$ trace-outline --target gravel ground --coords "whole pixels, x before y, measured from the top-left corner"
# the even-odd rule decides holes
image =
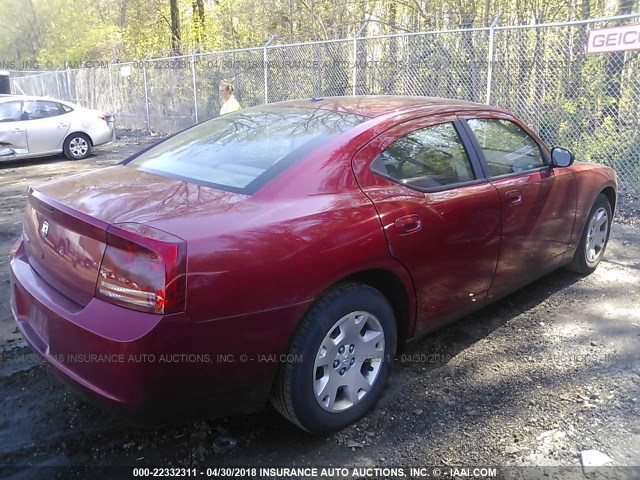
[[[326,438],[307,435],[287,423],[270,407],[255,415],[209,420],[173,427],[141,428],[111,417],[66,389],[30,352],[14,326],[9,306],[7,253],[20,233],[27,184],[115,163],[157,138],[129,136],[96,150],[94,156],[78,163],[56,158],[0,164],[0,405],[0,466],[132,465],[145,466],[278,465],[388,466],[393,465],[570,466],[581,467],[581,452],[594,449],[609,456],[613,465],[640,465],[640,230],[640,197],[622,195],[605,260],[593,275],[582,279],[562,270],[549,275],[517,293],[425,338],[400,355],[390,384],[375,410],[355,425]],[[7,478],[40,478],[32,470],[3,472]]]

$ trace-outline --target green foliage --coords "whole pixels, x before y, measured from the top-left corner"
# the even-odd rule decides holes
[[[334,2],[327,0],[202,0],[202,16],[198,13],[197,0],[178,0],[181,28],[181,52],[188,53],[198,46],[203,51],[238,48],[263,44],[274,33],[279,43],[299,42],[352,36],[366,22],[365,35],[370,35],[420,30],[486,26],[498,10],[503,10],[502,23],[527,23],[533,18],[539,21],[558,21],[615,12],[615,4],[609,12],[584,0],[542,2],[530,0],[486,0],[482,2],[436,0],[426,9],[423,2],[413,0],[397,3],[391,0],[358,0]],[[170,0],[4,0],[0,4],[0,16],[3,20],[3,27],[0,31],[0,58],[5,61],[27,59],[53,62],[61,66],[67,61],[124,59],[139,59],[145,56],[166,56],[171,51],[171,17]]]
[[[627,129],[621,130],[616,121],[612,117],[608,117],[590,134],[586,134],[579,138],[574,147],[576,157],[582,160],[609,165],[618,168],[617,164],[623,162],[625,166],[629,164],[640,165],[640,140],[638,133],[635,129]]]
[[[262,45],[273,34],[278,44],[351,37],[364,26],[358,54],[360,60],[400,62],[398,67],[357,66],[356,85],[360,93],[429,94],[479,101],[485,101],[488,39],[484,31],[377,40],[372,36],[409,31],[454,29],[487,26],[497,11],[502,10],[501,25],[562,21],[620,13],[630,9],[629,2],[594,2],[590,0],[484,0],[480,2],[468,0],[405,0],[264,0],[24,0],[1,0],[0,62],[35,60],[42,66],[63,68],[66,62],[129,60],[183,54],[218,51]],[[586,56],[584,52],[587,30],[587,26],[501,30],[496,33],[492,101],[519,114],[550,144],[572,147],[581,159],[621,166],[640,165],[639,118],[637,104],[640,89],[638,53]],[[351,46],[328,44],[321,47],[308,45],[273,51],[270,61],[307,60],[325,65],[306,69],[270,68],[269,100],[296,97],[301,87],[309,94],[333,95],[350,94],[352,86]],[[217,82],[226,78],[238,85],[237,96],[246,106],[264,101],[263,69],[259,66],[261,51],[219,55],[210,55],[199,65],[197,90],[201,118],[214,115],[218,110]],[[175,92],[192,86],[184,70],[167,76],[164,87]],[[178,110],[178,99],[161,98],[152,106],[165,113]],[[177,4],[180,22],[172,21],[172,4]],[[180,23],[179,38],[171,33],[174,24]],[[224,58],[232,65],[210,65]],[[156,89],[160,86],[159,76],[150,82]]]

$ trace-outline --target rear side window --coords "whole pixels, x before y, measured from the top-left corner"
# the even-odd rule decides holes
[[[36,111],[35,111],[37,118],[46,118],[60,115],[65,113],[64,108],[63,110],[62,105],[55,102],[47,101],[42,101],[38,100],[36,103]]]
[[[55,102],[38,100],[36,101],[25,101],[23,107],[23,112],[20,120],[37,120],[57,116],[64,113],[61,107],[61,105]]]
[[[520,127],[511,121],[494,119],[472,119],[467,121],[482,150],[492,177],[522,172],[539,168],[545,166],[545,164],[540,147],[537,142]]]
[[[287,167],[320,145],[359,124],[368,118],[348,113],[302,108],[265,106],[240,111],[215,118],[184,131],[153,147],[126,164],[131,167],[169,177],[240,193],[251,194]]]
[[[436,188],[471,181],[475,179],[471,164],[463,145],[452,123],[444,123],[417,130],[396,140],[383,151],[372,163],[372,170],[401,183],[419,188]]]

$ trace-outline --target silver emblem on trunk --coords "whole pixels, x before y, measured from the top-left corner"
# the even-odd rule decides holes
[[[49,225],[47,221],[44,221],[41,227],[40,232],[40,233],[43,238],[47,237],[48,233]]]

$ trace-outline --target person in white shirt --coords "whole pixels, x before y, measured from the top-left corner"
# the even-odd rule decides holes
[[[222,81],[219,86],[219,94],[223,104],[220,111],[220,115],[222,115],[240,110],[241,108],[240,104],[235,98],[233,94],[234,90],[234,87],[231,83]]]

